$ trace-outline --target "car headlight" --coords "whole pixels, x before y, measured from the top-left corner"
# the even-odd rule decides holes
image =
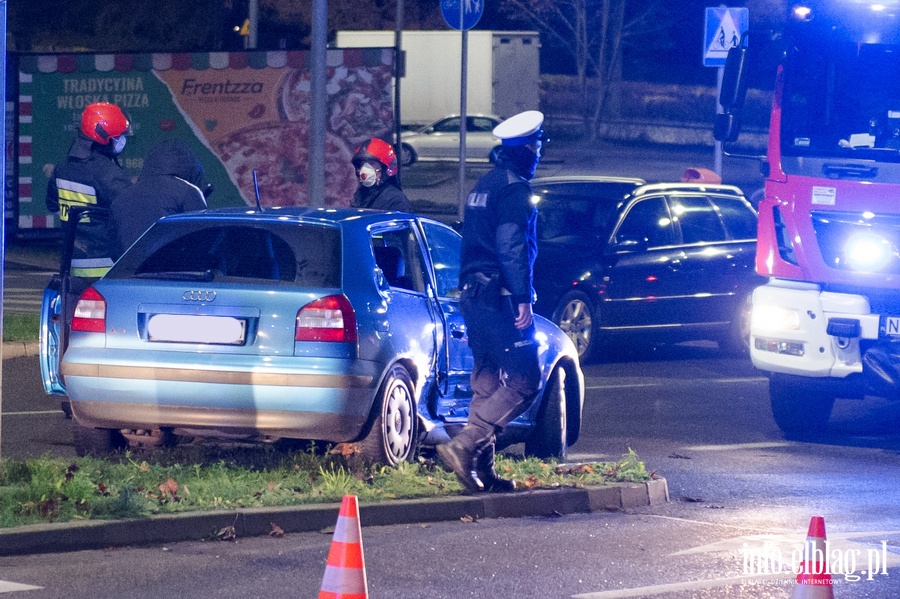
[[[751,319],[751,328],[755,331],[759,330],[768,331],[779,331],[800,330],[800,314],[797,310],[769,305],[761,305],[755,304],[752,306]]]
[[[887,266],[896,253],[891,243],[883,237],[875,233],[866,232],[853,235],[846,242],[844,248],[844,256],[849,266],[855,270],[871,272],[878,271]]]

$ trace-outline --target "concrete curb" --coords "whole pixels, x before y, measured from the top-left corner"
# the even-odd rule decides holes
[[[269,535],[274,523],[287,533],[321,531],[335,526],[339,503],[269,508],[257,508],[229,511],[194,512],[115,521],[80,521],[67,523],[32,525],[0,530],[0,555],[18,555],[215,539],[219,531],[233,526],[235,538]],[[493,494],[393,501],[384,503],[360,505],[361,526],[422,523],[462,519],[533,517],[625,509],[658,505],[670,501],[666,480],[661,478],[644,483],[623,483],[591,488],[564,488],[507,494]]]
[[[40,347],[39,342],[4,342],[2,345],[2,349],[3,359],[22,357],[26,357],[39,356],[39,351]]]

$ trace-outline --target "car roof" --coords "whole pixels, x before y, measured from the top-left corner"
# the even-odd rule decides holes
[[[720,184],[673,182],[650,183],[640,178],[612,176],[590,175],[577,175],[573,176],[555,176],[535,178],[531,182],[532,187],[548,184],[587,183],[633,184],[635,188],[627,197],[637,197],[659,193],[713,193],[744,198],[743,190],[735,186]]]
[[[250,207],[242,208],[238,207],[211,209],[202,211],[181,213],[164,217],[166,221],[179,220],[199,220],[211,218],[258,221],[263,222],[274,221],[313,222],[338,224],[350,221],[361,221],[367,224],[398,219],[406,220],[411,219],[427,220],[410,213],[345,207],[326,207],[290,206],[288,207],[265,207],[261,210]]]

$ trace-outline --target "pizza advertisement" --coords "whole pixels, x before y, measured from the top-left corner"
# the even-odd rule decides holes
[[[33,55],[19,58],[17,158],[18,225],[21,229],[59,226],[45,208],[46,185],[53,165],[65,157],[85,105],[102,100],[118,104],[130,118],[133,133],[121,158],[122,166],[135,178],[140,172],[147,149],[162,139],[176,137],[186,142],[199,158],[216,190],[209,200],[210,207],[256,205],[253,174],[256,170],[262,206],[317,205],[348,206],[357,185],[351,157],[361,142],[371,137],[390,138],[393,122],[392,77],[392,50],[381,48],[328,50],[326,92],[325,197],[312,202],[308,196],[308,157],[310,106],[310,71],[306,51],[177,54],[79,55]]]

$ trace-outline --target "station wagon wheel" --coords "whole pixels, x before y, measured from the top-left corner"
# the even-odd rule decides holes
[[[90,428],[82,425],[73,419],[73,440],[76,453],[79,457],[90,456],[103,456],[126,447],[127,442],[119,430]]]
[[[525,444],[525,453],[542,459],[551,458],[566,460],[568,446],[565,371],[561,366],[556,365],[547,380],[534,432]]]
[[[401,154],[400,159],[401,165],[406,166],[410,166],[417,161],[417,155],[414,149],[410,145],[406,144],[401,144]]]
[[[405,461],[411,461],[415,455],[418,416],[412,381],[406,369],[397,365],[392,368],[385,379],[375,403],[377,415],[368,434],[359,444],[360,454],[364,459],[393,466]]]
[[[553,321],[574,343],[579,357],[582,362],[586,361],[594,351],[597,344],[595,332],[595,320],[588,297],[581,291],[571,291],[562,297],[553,316]]]

